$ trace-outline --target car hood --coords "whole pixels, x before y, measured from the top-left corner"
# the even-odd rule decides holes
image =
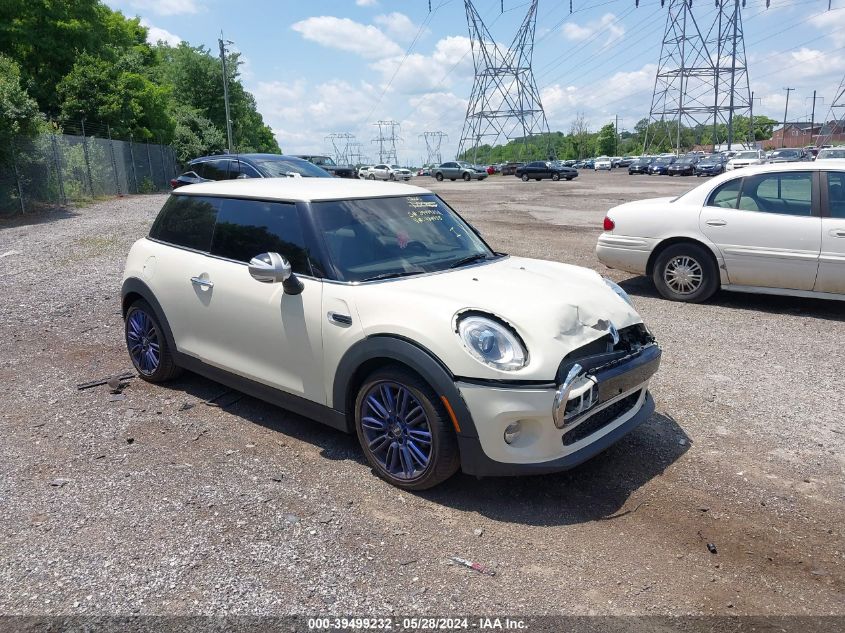
[[[564,356],[576,349],[607,334],[609,322],[618,329],[642,322],[635,310],[606,285],[597,273],[585,268],[554,262],[506,256],[496,261],[440,273],[387,281],[361,284],[356,289],[354,300],[365,335],[388,334],[404,337],[422,346],[443,362],[455,376],[504,380],[535,380],[552,381]],[[478,311],[494,315],[511,326],[524,341],[529,355],[529,365],[517,371],[501,371],[481,363],[467,352],[455,332],[455,316],[467,310]]]

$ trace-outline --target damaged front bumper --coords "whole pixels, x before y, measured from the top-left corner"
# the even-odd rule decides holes
[[[659,366],[661,350],[653,343],[628,353],[613,352],[593,355],[576,362],[562,364],[563,380],[553,387],[511,386],[494,386],[458,382],[457,386],[475,422],[478,438],[459,438],[463,472],[482,476],[536,474],[560,471],[574,467],[606,449],[651,416],[655,404],[648,390],[648,382]],[[509,443],[504,440],[504,430],[518,422],[519,436]]]

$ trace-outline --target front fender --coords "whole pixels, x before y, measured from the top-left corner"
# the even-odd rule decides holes
[[[333,383],[332,396],[332,405],[334,409],[350,413],[350,385],[356,384],[356,373],[368,361],[376,359],[386,359],[402,363],[420,375],[434,390],[441,397],[445,396],[454,412],[460,428],[458,436],[478,438],[475,425],[468,408],[454,382],[454,377],[445,365],[431,352],[403,337],[383,334],[371,336],[356,343],[347,350],[338,364]]]

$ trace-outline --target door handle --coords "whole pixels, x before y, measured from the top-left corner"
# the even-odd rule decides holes
[[[724,220],[718,219],[711,219],[713,220],[708,220],[705,222],[707,225],[716,227],[717,226],[724,226],[728,223]]]
[[[195,276],[196,277],[191,277],[191,283],[198,286],[209,289],[213,288],[214,284],[212,281],[200,278]]]
[[[834,229],[829,232],[831,236],[839,238],[845,238],[845,229]]]

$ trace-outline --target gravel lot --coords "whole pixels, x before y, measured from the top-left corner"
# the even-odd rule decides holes
[[[845,614],[844,478],[845,304],[722,292],[705,305],[676,304],[659,299],[647,280],[615,272],[664,348],[663,366],[652,384],[658,413],[615,447],[572,472],[542,477],[480,480],[462,475],[421,495],[396,490],[372,475],[352,438],[247,397],[225,394],[216,408],[202,403],[224,390],[216,383],[190,375],[164,387],[133,380],[121,400],[111,401],[108,386],[77,392],[75,384],[131,368],[123,343],[118,293],[124,258],[132,241],[146,233],[165,196],[116,199],[80,209],[0,224],[1,379],[5,387],[0,427],[0,613],[7,614],[480,614]],[[415,179],[439,193],[482,231],[495,248],[515,254],[582,264],[608,274],[592,254],[604,211],[618,202],[685,191],[701,181],[585,172],[574,182],[523,183],[511,177],[468,183]],[[493,578],[448,562],[456,554],[497,570]]]

